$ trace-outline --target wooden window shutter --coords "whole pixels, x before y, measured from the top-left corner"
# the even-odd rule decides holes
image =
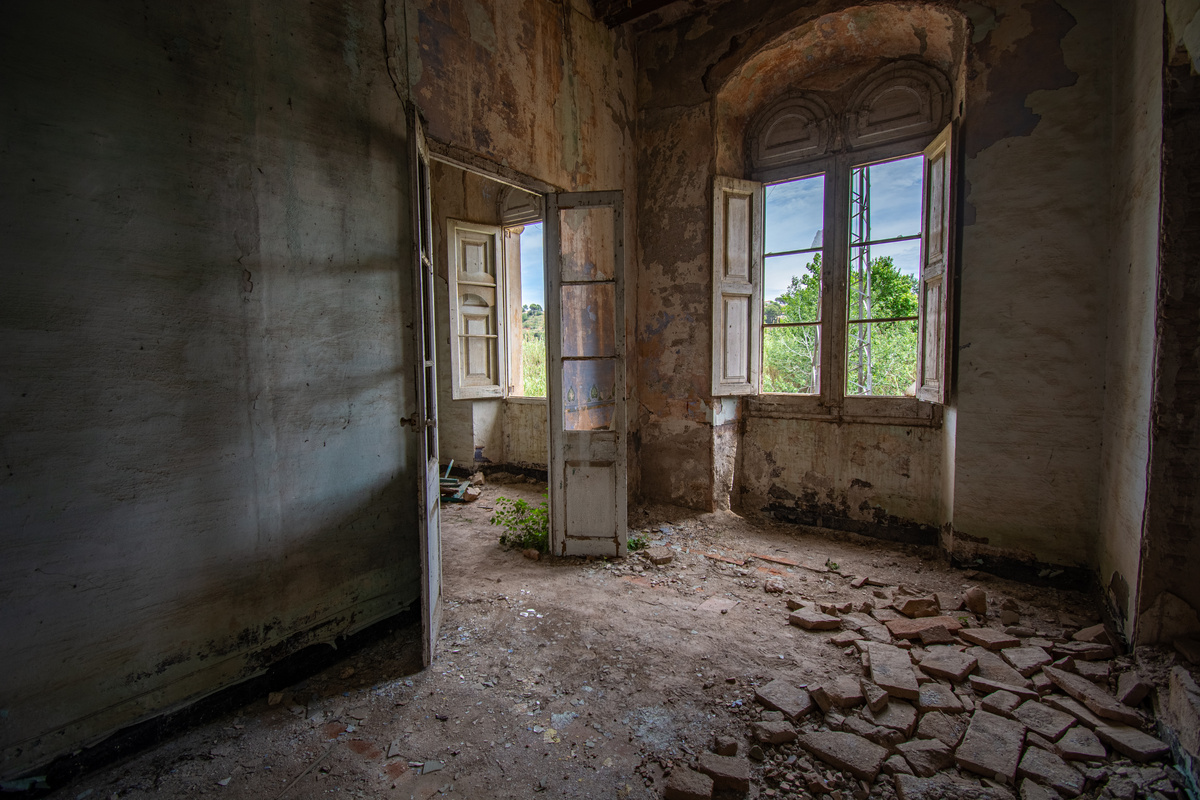
[[[920,283],[920,324],[917,387],[917,397],[922,400],[945,404],[949,397],[951,352],[949,338],[950,309],[952,272],[950,265],[953,242],[953,180],[952,175],[953,127],[952,123],[943,129],[924,151],[923,241]]]
[[[714,396],[746,395],[758,393],[761,356],[763,231],[763,192],[762,183],[717,176],[714,180],[713,205],[713,337],[712,390]]]
[[[506,315],[504,311],[504,291],[501,262],[501,228],[449,219],[447,225],[449,293],[451,332],[452,399],[498,398],[505,396]]]

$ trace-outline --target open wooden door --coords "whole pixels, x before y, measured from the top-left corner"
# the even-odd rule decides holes
[[[408,124],[412,181],[412,217],[414,254],[414,351],[416,358],[417,431],[419,442],[420,555],[422,564],[423,662],[427,667],[433,660],[442,608],[442,585],[440,535],[440,498],[436,376],[434,276],[429,167],[429,159],[421,123],[416,108],[410,105]]]
[[[621,191],[546,194],[544,237],[547,271],[547,332],[550,422],[551,552],[558,555],[625,555],[627,538],[626,383],[624,306],[623,207]]]

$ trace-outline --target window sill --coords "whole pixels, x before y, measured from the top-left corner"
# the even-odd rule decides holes
[[[841,408],[825,404],[819,397],[779,394],[765,394],[748,398],[747,416],[752,418],[809,420],[840,424],[867,424],[938,428],[942,427],[943,409],[941,405],[910,398],[872,397],[846,397]]]

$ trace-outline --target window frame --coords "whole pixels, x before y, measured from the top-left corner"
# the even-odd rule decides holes
[[[937,133],[818,156],[791,164],[752,171],[750,178],[762,186],[824,174],[824,232],[822,245],[819,389],[816,394],[765,393],[760,386],[748,397],[750,414],[757,417],[784,419],[814,419],[868,423],[937,426],[942,423],[942,404],[910,396],[849,395],[846,391],[850,330],[848,300],[850,256],[849,230],[851,173],[857,167],[920,155],[941,134]],[[923,187],[921,268],[924,264],[927,226]],[[757,345],[761,365],[764,323],[759,315]],[[766,301],[760,284],[760,305]],[[923,318],[919,308],[918,322]]]

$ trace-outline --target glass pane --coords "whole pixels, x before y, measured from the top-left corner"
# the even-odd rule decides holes
[[[852,247],[848,291],[849,316],[851,320],[916,316],[918,312],[918,268],[921,240],[912,240],[865,247]]]
[[[520,236],[521,290],[522,305],[520,354],[521,364],[522,395],[529,397],[546,397],[547,375],[544,304],[545,306],[545,285],[543,261],[543,224],[539,222],[524,226]]]
[[[612,280],[614,276],[615,254],[613,235],[614,231],[614,213],[611,207],[563,209],[559,211],[562,261],[561,277],[564,282]]]
[[[763,332],[763,367],[762,390],[766,392],[814,394],[819,391],[820,328],[816,325],[783,328],[766,328]]]
[[[764,271],[764,322],[769,324],[779,322],[814,322],[820,320],[821,253],[810,253],[797,255],[766,257]]]
[[[915,388],[917,361],[918,321],[908,321],[877,323],[856,323],[849,326],[849,352],[846,390],[848,395],[915,396]]]
[[[562,287],[562,356],[567,358],[574,357],[605,357],[615,355],[615,285],[610,283],[566,285]]]
[[[852,172],[852,215],[859,193],[863,198],[866,212],[864,222],[866,236],[856,240],[852,229],[852,241],[869,241],[921,234],[923,156],[916,155],[893,161],[856,168]]]
[[[565,430],[611,430],[613,422],[616,405],[616,360],[584,361],[563,360],[563,401]]]
[[[766,253],[818,248],[822,246],[824,195],[824,175],[819,175],[766,186],[764,191],[765,217],[764,235]]]

